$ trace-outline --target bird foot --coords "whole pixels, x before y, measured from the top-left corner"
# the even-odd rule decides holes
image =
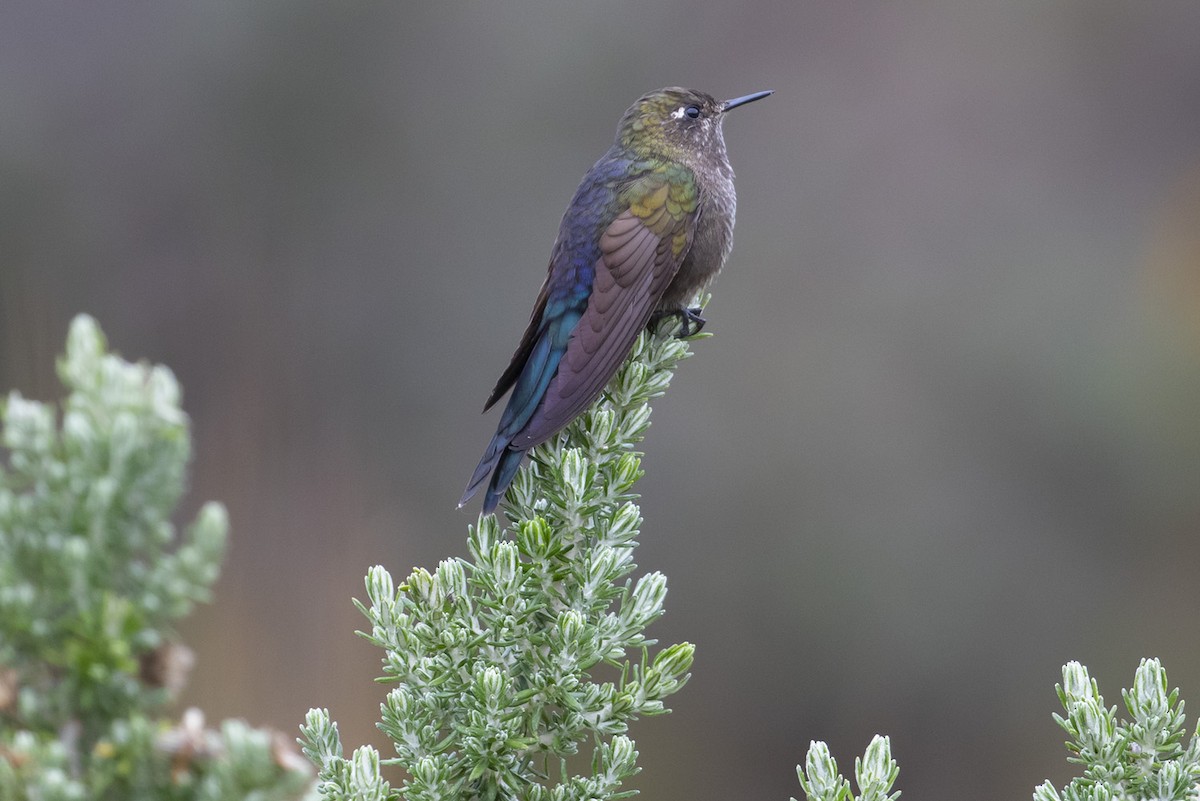
[[[694,336],[702,330],[707,321],[700,314],[702,308],[698,307],[656,311],[651,318],[651,326],[656,327],[664,319],[668,317],[677,317],[681,326],[674,336],[681,339]]]

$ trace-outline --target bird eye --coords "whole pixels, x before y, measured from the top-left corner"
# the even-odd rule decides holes
[[[685,110],[686,116],[690,118],[695,119],[699,117],[701,113],[699,107],[692,105],[694,106],[688,106]]]

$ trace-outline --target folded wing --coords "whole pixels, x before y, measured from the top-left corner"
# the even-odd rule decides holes
[[[687,249],[677,247],[674,230],[655,231],[630,208],[617,217],[606,229],[600,240],[600,254],[587,306],[573,330],[565,352],[539,406],[525,426],[512,441],[511,447],[525,450],[547,439],[581,413],[595,400],[629,353],[638,334],[647,324],[659,300],[678,269],[681,259],[676,254]]]

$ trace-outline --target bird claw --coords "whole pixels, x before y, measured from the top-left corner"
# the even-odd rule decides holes
[[[656,327],[664,319],[668,317],[677,317],[681,326],[675,334],[676,338],[684,339],[700,333],[707,321],[700,314],[703,308],[697,307],[657,311],[653,314],[651,320],[652,327]]]

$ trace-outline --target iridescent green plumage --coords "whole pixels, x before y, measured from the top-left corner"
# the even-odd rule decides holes
[[[521,343],[485,406],[485,411],[510,389],[512,393],[497,430],[458,504],[462,506],[491,475],[483,511],[492,512],[513,477],[525,451],[552,436],[591,404],[627,355],[638,333],[656,315],[679,315],[683,332],[697,332],[705,321],[686,306],[717,274],[730,251],[736,199],[721,129],[724,112],[770,93],[758,93],[722,103],[694,89],[668,88],[644,95],[623,114],[613,146],[586,174],[562,220],[547,275]]]
[[[672,256],[679,259],[686,251],[690,226],[686,224],[693,219],[699,202],[696,174],[689,168],[676,162],[644,162],[646,172],[628,184],[618,195],[618,205],[628,210],[658,237],[671,237]]]

